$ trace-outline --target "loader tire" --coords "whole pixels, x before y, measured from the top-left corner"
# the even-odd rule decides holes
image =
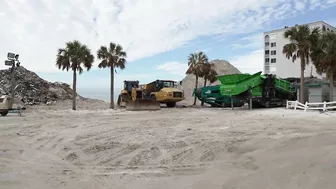
[[[120,108],[121,100],[121,95],[118,96],[117,104]]]
[[[6,116],[8,113],[8,111],[4,111],[0,113],[2,117],[3,116]]]
[[[151,99],[156,100],[156,96],[154,95],[150,96]]]
[[[168,102],[170,103],[166,103],[166,106],[170,108],[172,108],[176,106],[176,102]]]

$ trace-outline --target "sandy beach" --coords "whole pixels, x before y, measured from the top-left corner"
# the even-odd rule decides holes
[[[283,108],[252,110],[241,110],[202,108],[163,108],[159,111],[128,112],[124,110],[107,110],[108,106],[94,109],[90,106],[80,106],[76,112],[63,108],[50,106],[39,109],[35,108],[26,110],[21,118],[14,114],[0,118],[0,189],[43,189],[47,188],[58,189],[103,189],[107,188],[122,189],[177,189],[240,189],[244,188],[255,189],[269,188],[276,189],[298,189],[335,188],[336,182],[336,113],[307,112],[290,110]]]

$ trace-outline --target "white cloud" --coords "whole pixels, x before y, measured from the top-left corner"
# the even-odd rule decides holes
[[[244,37],[238,40],[237,43],[233,44],[232,47],[234,49],[254,49],[261,48],[263,44],[263,34],[261,33],[257,33]]]
[[[157,66],[156,69],[158,70],[162,70],[171,73],[171,74],[183,77],[186,75],[185,73],[188,68],[188,64],[186,63],[176,62],[176,61],[174,62],[168,62]]]
[[[296,10],[299,11],[304,11],[305,10],[305,6],[306,2],[304,1],[295,1],[294,4]]]
[[[229,62],[237,68],[243,73],[255,73],[261,71],[263,71],[263,49],[259,49],[251,52],[245,55],[237,57],[233,57],[228,60],[230,60]]]
[[[100,45],[105,45],[112,41],[122,44],[129,54],[129,61],[135,60],[173,49],[186,44],[199,36],[217,34],[226,35],[256,31],[269,22],[285,18],[290,16],[289,12],[293,12],[291,0],[247,0],[243,3],[239,0],[224,1],[220,0],[201,1],[187,0],[155,0],[60,0],[56,1],[46,0],[0,0],[0,22],[3,27],[0,31],[0,58],[5,59],[8,51],[19,53],[22,65],[31,70],[46,72],[54,72],[58,70],[54,65],[57,48],[64,47],[66,41],[77,39],[88,45],[94,54]],[[329,6],[336,4],[334,0],[324,0],[316,1],[310,0],[309,3],[316,7]],[[5,67],[0,64],[0,69]]]

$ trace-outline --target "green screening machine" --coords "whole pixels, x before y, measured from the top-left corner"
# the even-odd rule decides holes
[[[197,89],[194,90],[194,94],[199,100],[209,104],[214,107],[228,107],[232,106],[238,107],[243,106],[245,102],[249,103],[249,101],[252,97],[252,107],[274,107],[283,106],[286,100],[296,100],[296,88],[288,81],[278,78],[274,75],[268,74],[260,74],[263,72],[258,72],[254,74],[233,74],[229,75],[217,76],[217,78],[222,84],[214,86],[209,86]]]

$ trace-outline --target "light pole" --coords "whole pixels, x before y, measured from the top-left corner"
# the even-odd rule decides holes
[[[18,59],[19,59],[19,54],[15,54],[15,53],[8,52],[7,56],[7,60],[5,60],[5,65],[7,66],[11,66],[10,70],[11,72],[11,96],[13,103],[14,101],[14,91],[15,79],[15,75],[14,71],[15,67],[19,67],[20,65],[20,63]]]

